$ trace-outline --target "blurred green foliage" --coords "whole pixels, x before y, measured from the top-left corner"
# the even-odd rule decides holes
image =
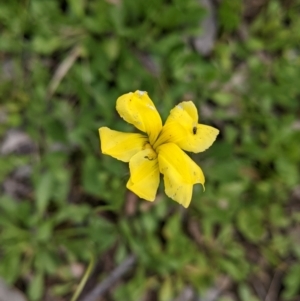
[[[295,300],[300,294],[299,200],[295,196],[299,190],[300,92],[300,17],[300,2],[296,0],[287,5],[283,1],[271,0],[248,24],[243,18],[243,1],[222,1],[216,12],[219,30],[212,53],[205,58],[194,49],[192,41],[202,34],[201,21],[207,13],[195,0],[180,1],[92,0],[3,1],[0,11],[0,56],[1,60],[0,89],[0,138],[3,143],[9,129],[20,129],[28,134],[34,145],[32,152],[3,154],[0,158],[0,179],[3,183],[19,168],[29,165],[31,172],[26,184],[31,190],[21,197],[8,195],[3,187],[0,199],[0,275],[7,282],[25,290],[29,300],[43,300],[44,295],[71,297],[81,278],[70,269],[73,265],[82,264],[86,267],[91,255],[102,259],[110,255],[116,266],[131,252],[137,255],[139,264],[129,280],[114,290],[112,300],[140,300],[149,290],[156,292],[158,300],[172,300],[188,283],[201,295],[222,276],[229,277],[238,300],[260,300],[253,278],[261,279],[266,294],[274,275],[281,273],[280,300]],[[196,186],[191,207],[185,211],[161,192],[153,206],[140,200],[134,204],[134,213],[128,212],[127,203],[132,202],[127,196],[125,186],[128,176],[128,166],[100,153],[97,129],[104,125],[121,131],[133,131],[132,127],[119,118],[115,110],[117,96],[138,89],[148,91],[164,119],[172,107],[180,101],[192,99],[200,109],[201,122],[218,127],[221,133],[214,145],[205,153],[191,156],[202,166],[207,180],[205,193]],[[237,299],[219,297],[220,301]]]

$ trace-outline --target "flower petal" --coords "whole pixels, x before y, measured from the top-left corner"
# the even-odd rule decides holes
[[[168,196],[177,202],[181,204],[186,208],[189,206],[192,196],[193,188],[193,184],[200,183],[204,186],[205,179],[202,171],[200,167],[174,143],[168,143],[162,145],[157,148],[159,168],[160,172],[164,175],[165,191]]]
[[[159,172],[157,156],[155,152],[150,148],[144,150],[139,152],[131,158],[129,163],[130,171],[131,176],[126,186],[128,189],[132,191],[139,196],[139,197],[149,201],[154,201],[158,187],[159,183]]]
[[[175,143],[184,150],[196,153],[205,151],[206,149],[210,147],[215,140],[219,132],[219,130],[213,127],[201,124],[198,124],[198,115],[197,110],[193,102],[189,101],[187,102],[183,102],[178,105],[173,109],[172,109],[168,118],[159,137],[156,142],[154,146],[155,148],[161,144],[171,142]]]
[[[181,102],[178,106],[182,108],[190,117],[193,121],[195,123],[199,122],[198,121],[198,112],[196,107],[192,101],[183,101],[185,102]]]
[[[121,117],[127,122],[133,125],[140,130],[148,134],[150,143],[153,145],[162,128],[162,122],[159,114],[156,109],[154,104],[146,92],[142,91],[137,91],[133,93],[132,92],[125,94],[118,98],[116,108]]]
[[[133,156],[144,148],[148,141],[147,137],[146,137],[141,134],[135,133],[125,133],[117,131],[112,130],[106,127],[99,128],[99,132],[101,143],[101,149],[103,154],[109,155],[117,159],[125,162],[129,162],[132,157]]]

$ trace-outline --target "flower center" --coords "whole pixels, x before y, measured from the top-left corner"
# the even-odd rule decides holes
[[[156,159],[157,157],[157,153],[155,152],[150,144],[151,143],[146,143],[143,148],[143,150],[147,150],[147,155],[144,157],[151,161],[152,160]]]
[[[172,131],[172,127],[168,126],[164,126],[157,138],[153,145],[153,149],[155,150],[161,145],[172,141],[173,143],[174,141],[174,135]]]

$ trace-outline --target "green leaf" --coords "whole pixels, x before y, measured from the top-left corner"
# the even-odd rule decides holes
[[[291,266],[286,275],[284,279],[285,289],[284,287],[283,297],[286,299],[291,299],[297,295],[299,294],[300,290],[300,276],[299,278],[300,272],[300,265],[298,264],[294,264],[296,265]]]
[[[55,271],[58,267],[58,263],[55,257],[54,258],[54,254],[44,249],[40,249],[36,255],[36,256],[34,264],[36,271],[43,272],[50,274],[54,273]]]
[[[41,175],[41,176],[38,180],[38,182],[36,188],[36,202],[38,213],[42,215],[45,211],[47,207],[53,192],[53,175],[49,172],[46,173]]]
[[[238,28],[239,23],[240,24],[242,14],[242,1],[240,0],[225,0],[221,2],[218,13],[220,23],[226,31],[230,32]]]
[[[239,230],[251,241],[256,242],[260,240],[265,232],[265,230],[262,222],[264,214],[260,208],[255,207],[251,208],[245,208],[238,212],[237,218],[237,222]]]
[[[14,251],[12,252],[7,253],[9,254],[2,255],[2,258],[0,266],[0,274],[7,283],[11,284],[15,282],[18,279],[20,270],[21,260],[21,253],[18,251]]]
[[[35,239],[40,242],[42,243],[46,242],[51,238],[53,229],[53,221],[51,220],[42,220],[38,226],[37,226]]]
[[[239,295],[241,299],[241,301],[259,301],[259,299],[255,297],[255,296],[251,291],[249,287],[245,284],[240,284],[238,288]]]
[[[44,278],[43,273],[39,272],[35,274],[32,279],[29,283],[28,292],[29,297],[31,301],[36,301],[41,300],[44,290]]]

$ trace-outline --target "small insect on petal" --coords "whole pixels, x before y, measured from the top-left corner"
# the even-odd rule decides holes
[[[193,129],[193,134],[195,135],[197,132],[197,127],[194,126]]]

